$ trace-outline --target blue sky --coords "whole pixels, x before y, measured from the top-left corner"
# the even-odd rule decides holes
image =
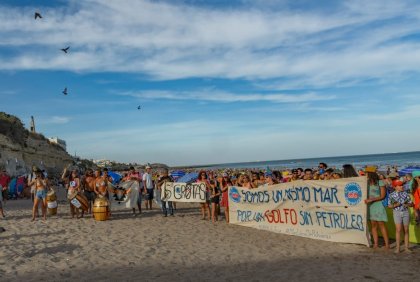
[[[418,124],[420,117],[420,3],[416,1],[359,0],[349,1],[262,0],[208,1],[85,0],[71,1],[34,1],[2,0],[0,7],[0,110],[16,115],[28,125],[31,114],[35,117],[38,131],[47,136],[57,136],[66,140],[69,152],[87,158],[104,158],[127,162],[162,162],[171,165],[185,165],[409,151],[420,150]],[[34,21],[34,11],[40,11],[44,19]],[[71,46],[68,55],[59,50],[66,46]],[[61,93],[65,86],[69,89],[67,97]]]

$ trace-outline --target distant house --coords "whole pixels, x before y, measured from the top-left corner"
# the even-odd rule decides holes
[[[60,139],[57,137],[51,137],[53,138],[48,138],[49,142],[55,144],[59,145],[61,147],[65,150],[66,150],[66,142],[64,140]]]
[[[93,163],[97,165],[99,167],[105,167],[110,166],[112,162],[109,160],[101,159],[99,160],[93,160]]]

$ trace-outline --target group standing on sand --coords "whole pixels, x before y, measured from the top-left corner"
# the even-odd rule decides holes
[[[368,207],[368,214],[373,242],[373,248],[379,248],[379,230],[384,240],[384,249],[390,249],[388,233],[385,223],[389,220],[385,209],[392,209],[393,217],[396,228],[396,253],[400,252],[401,233],[403,234],[404,250],[410,253],[408,228],[410,220],[409,208],[413,206],[416,225],[420,227],[420,171],[414,171],[401,178],[396,171],[389,170],[384,173],[379,173],[375,167],[367,167],[363,170],[358,171],[351,165],[347,164],[343,166],[341,170],[329,168],[327,164],[321,162],[317,168],[298,168],[290,170],[244,170],[240,171],[228,170],[222,171],[202,170],[198,173],[197,182],[206,184],[206,201],[200,204],[201,220],[209,219],[214,223],[219,220],[222,208],[227,223],[229,223],[229,210],[228,189],[231,185],[251,189],[299,180],[325,180],[354,177],[366,174],[368,183],[368,196],[365,202]],[[88,203],[87,214],[92,214],[92,205],[96,198],[101,197],[109,199],[109,190],[113,180],[108,174],[108,169],[87,169],[84,175],[80,176],[78,170],[74,168],[69,174],[68,167],[64,170],[61,178],[67,191],[67,195],[69,199],[76,194],[82,195]],[[164,216],[173,215],[177,203],[168,201],[160,202],[160,192],[166,182],[174,182],[167,169],[153,173],[150,166],[146,166],[143,175],[132,167],[124,174],[122,181],[137,181],[139,185],[139,192],[137,203],[138,212],[142,213],[142,202],[144,201],[147,210],[152,210],[154,197],[160,207]],[[27,178],[27,184],[31,190],[31,197],[33,201],[32,221],[39,215],[39,206],[41,206],[42,218],[46,221],[47,193],[51,187],[45,173],[34,166]],[[0,174],[0,216],[4,217],[2,201],[7,198],[7,186],[11,179],[3,169]],[[84,211],[79,216],[79,209],[70,203],[70,213],[73,218],[83,217]],[[133,208],[133,215],[137,210]]]

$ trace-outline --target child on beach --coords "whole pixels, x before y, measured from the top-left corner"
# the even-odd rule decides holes
[[[409,223],[410,219],[409,212],[408,208],[414,206],[409,195],[403,188],[403,182],[399,180],[393,180],[393,187],[396,190],[389,195],[388,203],[388,207],[393,209],[393,215],[394,221],[396,228],[396,248],[395,253],[400,253],[400,238],[401,230],[404,229],[404,243],[406,252],[412,252],[409,249]]]

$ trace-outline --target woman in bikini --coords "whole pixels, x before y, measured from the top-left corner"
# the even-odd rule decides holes
[[[34,221],[37,214],[39,202],[41,202],[42,214],[43,219],[46,220],[46,206],[47,208],[46,196],[49,184],[48,183],[47,179],[44,178],[44,174],[41,171],[37,170],[36,173],[36,178],[32,180],[29,184],[29,186],[35,185],[35,192],[34,203],[32,213],[32,221]]]
[[[77,170],[73,170],[69,178],[68,195],[69,200],[71,199],[69,198],[74,198],[76,194],[80,192],[80,185],[81,183],[78,174]],[[70,209],[72,217],[73,219],[76,214],[76,217],[79,218],[79,211],[77,207],[75,207],[71,202],[70,204]]]

